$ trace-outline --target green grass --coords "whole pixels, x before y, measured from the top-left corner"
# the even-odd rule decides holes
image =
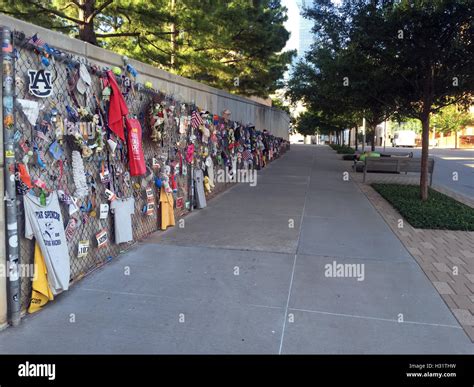
[[[474,231],[474,209],[457,201],[455,199],[429,188],[429,198],[426,202],[422,202],[419,197],[419,187],[414,185],[384,184],[375,183],[371,186],[383,197],[415,228],[428,229],[438,229],[453,230]]]

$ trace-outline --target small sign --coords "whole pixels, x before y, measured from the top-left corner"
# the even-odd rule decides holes
[[[109,210],[109,205],[106,203],[102,203],[104,204],[100,204],[100,219],[107,219]]]
[[[108,169],[105,169],[99,173],[101,182],[104,184],[110,183],[111,179],[110,177],[110,173]]]
[[[154,214],[155,210],[155,204],[152,202],[148,202],[150,203],[147,203],[146,215],[148,216],[152,216]]]
[[[116,199],[116,197],[115,193],[108,189],[107,188],[104,192],[107,199],[108,200],[111,202]]]
[[[179,210],[180,209],[184,208],[184,198],[182,197],[180,197],[176,199],[176,206]]]
[[[106,230],[104,229],[100,231],[96,234],[96,236],[97,244],[99,249],[104,248],[108,243],[108,235]]]
[[[28,70],[29,84],[29,90],[31,94],[37,97],[42,98],[46,98],[52,95],[53,89],[51,79],[51,72],[43,69],[39,70],[32,70]]]
[[[77,257],[80,258],[84,258],[88,255],[89,247],[89,240],[80,240],[78,246],[78,252]]]
[[[146,193],[147,201],[149,202],[154,200],[153,189],[149,188],[146,189]]]
[[[78,221],[76,218],[72,217],[69,220],[67,225],[65,231],[66,240],[69,241],[72,239],[78,226]]]

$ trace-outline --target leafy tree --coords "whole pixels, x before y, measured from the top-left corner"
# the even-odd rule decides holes
[[[448,0],[416,1],[401,0],[388,6],[386,1],[367,1],[360,1],[365,4],[376,2],[384,6],[384,28],[377,34],[369,34],[365,46],[361,47],[362,52],[388,69],[387,76],[399,81],[394,90],[397,112],[402,115],[419,119],[422,124],[422,152],[420,186],[420,195],[422,200],[428,200],[428,165],[430,116],[446,106],[453,104],[467,105],[471,103],[474,89],[474,8],[471,0]]]
[[[468,111],[456,105],[450,105],[443,108],[433,115],[432,123],[436,130],[445,134],[458,131],[467,125],[470,125],[474,124],[474,115]]]
[[[401,121],[396,121],[391,124],[392,131],[398,131],[409,130],[413,131],[417,133],[421,133],[422,129],[421,123],[418,119],[408,118]]]
[[[312,51],[306,55],[306,63],[299,64],[290,83],[292,99],[301,98],[308,106],[319,107],[326,115],[341,114],[340,105],[353,114],[366,116],[369,126],[376,124],[388,116],[417,118],[422,124],[422,152],[420,186],[421,200],[428,200],[428,164],[430,116],[446,106],[456,103],[465,107],[471,103],[474,89],[474,6],[471,0],[433,0],[429,1],[397,0],[345,0],[341,6],[336,6],[329,0],[316,0],[314,6],[306,14],[315,20],[315,41]],[[336,87],[343,73],[350,82],[347,88]]]
[[[295,53],[291,51],[281,52],[290,36],[283,24],[286,20],[286,10],[279,0],[124,0],[13,0],[0,0],[2,12],[48,28],[62,31],[92,44],[104,47],[186,77],[237,93],[265,97],[282,86],[281,80]]]
[[[325,0],[317,0],[311,9],[306,10],[306,15],[315,21],[315,42],[303,62],[298,64],[289,82],[289,96],[294,100],[301,99],[308,106],[321,109],[325,115],[350,118],[347,123],[352,128],[364,117],[366,118],[368,138],[372,138],[372,149],[375,149],[374,135],[376,126],[387,118],[394,112],[393,85],[386,76],[385,68],[378,62],[360,52],[360,46],[366,44],[366,31],[361,29],[358,25],[365,25],[375,31],[380,28],[381,9],[375,6],[368,9],[353,5],[349,2],[338,8],[333,3]]]

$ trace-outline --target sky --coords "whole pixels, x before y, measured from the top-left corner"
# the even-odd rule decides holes
[[[300,12],[297,3],[303,3],[304,0],[283,0],[281,2],[283,6],[287,7],[288,11],[288,19],[285,25],[286,29],[291,32],[290,38],[288,41],[284,50],[298,50],[300,46],[300,38],[306,39],[306,42],[303,43],[303,47],[307,47],[309,44],[308,40],[309,38],[309,31],[311,27],[312,22],[304,19],[300,16]],[[340,4],[341,0],[333,0],[333,3]],[[311,0],[305,0],[307,6],[311,4]],[[300,27],[303,27],[303,35],[301,35]],[[298,56],[303,55],[299,51]]]

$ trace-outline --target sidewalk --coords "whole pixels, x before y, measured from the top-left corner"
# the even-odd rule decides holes
[[[370,173],[365,185],[361,173],[351,172],[351,178],[365,194],[372,204],[418,263],[459,322],[469,337],[474,341],[474,232],[441,230],[417,229],[413,227],[405,220],[401,229],[398,221],[403,218],[383,197],[369,185],[373,182],[392,184],[419,184],[419,174],[398,175]],[[453,191],[443,186],[433,186],[433,188],[469,206],[474,208],[474,199]]]
[[[176,228],[152,236],[79,283],[40,313],[25,318],[19,328],[10,328],[0,334],[0,353],[374,353],[474,353],[474,346],[424,273],[355,183],[342,180],[346,164],[327,147],[292,146],[292,150],[260,173],[256,187],[240,184],[211,201],[206,209],[197,211],[185,218],[184,228]],[[332,278],[324,275],[335,260],[337,264],[365,264],[363,282],[353,278]]]

